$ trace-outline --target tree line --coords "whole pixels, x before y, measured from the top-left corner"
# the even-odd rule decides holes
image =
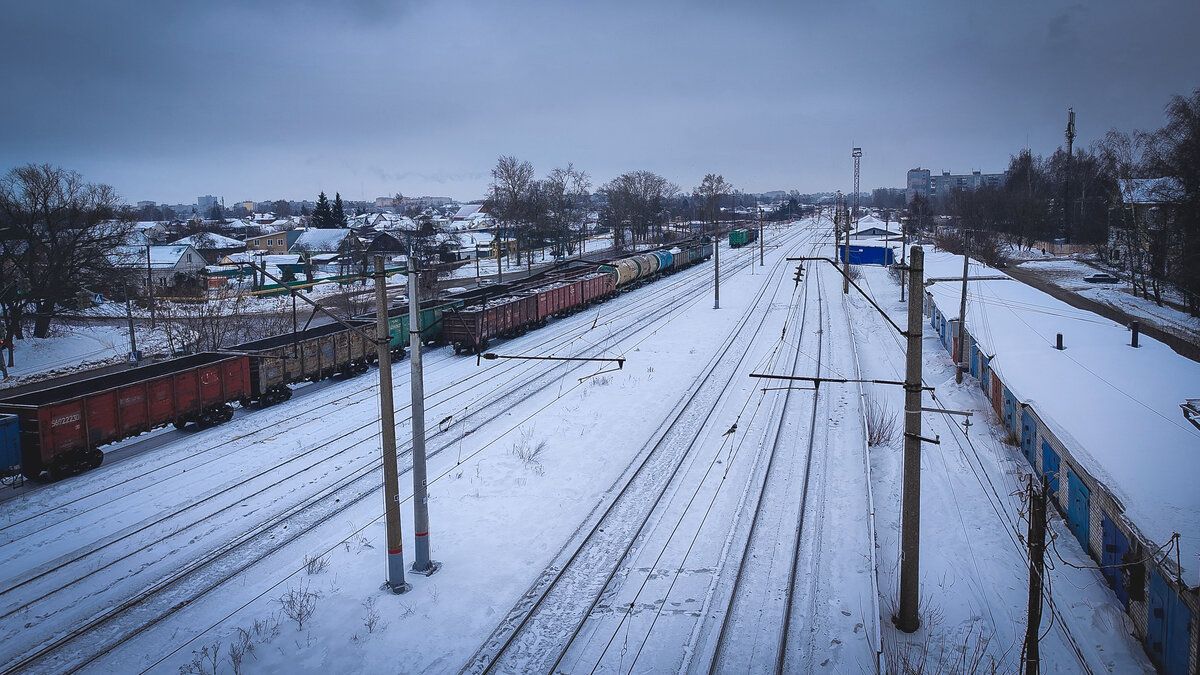
[[[1025,149],[1011,158],[1001,185],[939,194],[934,204],[919,194],[907,205],[911,225],[928,225],[935,214],[949,215],[959,227],[1002,235],[1018,247],[1027,248],[1040,241],[1090,245],[1101,257],[1127,272],[1136,292],[1161,304],[1166,283],[1180,291],[1187,311],[1200,317],[1200,88],[1187,97],[1175,95],[1165,107],[1165,124],[1157,130],[1125,132],[1114,129],[1087,148],[1079,148],[1069,155],[1061,146],[1046,158]]]

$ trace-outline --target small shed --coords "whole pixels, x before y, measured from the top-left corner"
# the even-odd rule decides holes
[[[895,264],[895,251],[887,246],[849,245],[849,260],[850,264],[871,265],[880,265],[889,266]],[[838,246],[838,260],[846,260],[846,244]]]

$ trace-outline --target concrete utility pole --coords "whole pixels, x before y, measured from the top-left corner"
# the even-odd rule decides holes
[[[849,265],[850,227],[851,219],[846,209],[845,202],[842,206],[843,212],[843,222],[845,226],[845,233],[846,235],[843,259],[843,294],[848,294],[849,290]]]
[[[762,219],[762,210],[759,206],[758,211],[759,228],[758,236],[760,244],[760,266],[764,266],[764,233]]]
[[[497,265],[497,283],[502,283],[503,281],[501,265],[500,248],[502,240],[498,238],[494,239],[496,243],[496,255],[495,257]]]
[[[719,248],[720,240],[719,227],[714,224],[714,234],[713,238],[714,256],[714,309],[719,309]]]
[[[963,358],[965,350],[964,340],[965,336],[965,315],[967,305],[966,301],[969,263],[969,243],[971,236],[971,230],[965,230],[963,242],[964,249],[963,258],[963,271],[959,318],[954,356],[956,371],[955,379],[957,384],[961,384],[963,379]]]
[[[136,342],[135,332],[130,300],[127,283],[123,282],[123,288],[125,296],[125,302],[126,306],[129,336],[131,346],[131,350],[129,360],[132,365],[137,365],[139,358]]]
[[[410,360],[412,450],[414,497],[414,533],[416,544],[415,558],[412,569],[416,572],[428,575],[436,571],[438,566],[430,558],[429,523],[425,443],[423,378],[421,344],[419,276],[411,256],[408,267],[409,309],[409,338]]]
[[[917,246],[912,249],[910,266],[905,389],[905,421],[904,440],[901,551],[900,608],[894,622],[901,631],[912,633],[919,628],[918,604],[919,600],[920,497],[922,360],[923,312],[923,247]]]
[[[1030,568],[1027,629],[1025,639],[1024,658],[1026,675],[1038,675],[1040,665],[1039,642],[1044,564],[1045,539],[1046,501],[1048,490],[1047,477],[1043,475],[1041,490],[1033,488],[1033,479],[1031,475],[1028,494],[1030,498],[1030,520],[1028,532],[1030,559]]]
[[[907,267],[906,263],[907,245],[907,223],[900,221],[900,225],[902,232],[901,270],[900,297],[901,302],[905,302],[905,287],[907,279]],[[911,221],[911,214],[909,218]]]
[[[376,339],[379,370],[381,420],[382,431],[381,438],[383,464],[388,573],[386,583],[393,593],[400,594],[412,589],[405,581],[396,448],[396,440],[388,325],[388,307],[383,256],[378,255],[374,257],[377,325]]]
[[[151,325],[152,329],[156,327],[156,321],[154,301],[154,294],[151,259],[151,243],[148,241],[146,246],[147,250],[147,257],[148,305],[150,313]]]

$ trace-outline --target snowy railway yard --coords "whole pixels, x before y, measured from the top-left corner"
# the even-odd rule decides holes
[[[229,424],[198,432],[159,432],[104,448],[111,460],[96,470],[0,501],[0,669],[6,672],[903,672],[925,662],[936,672],[1018,671],[1027,591],[1020,448],[1009,445],[978,386],[955,384],[952,363],[925,322],[925,406],[973,411],[969,433],[955,417],[927,412],[922,464],[922,628],[907,635],[891,626],[899,580],[900,432],[869,447],[866,418],[873,407],[900,416],[903,390],[880,384],[794,382],[751,378],[751,373],[854,379],[903,379],[904,343],[863,297],[841,294],[842,278],[830,266],[809,262],[798,284],[789,257],[834,255],[829,220],[807,220],[767,231],[765,265],[756,246],[721,250],[721,309],[712,309],[712,261],[668,276],[492,348],[502,355],[626,358],[623,370],[596,363],[474,359],[437,348],[424,354],[432,552],[443,567],[432,576],[408,575],[413,591],[397,597],[379,587],[385,576],[376,374],[298,387],[295,399],[271,408],[240,412]],[[1120,605],[1060,518],[1053,520],[1060,561],[1047,575],[1052,601],[1043,618],[1043,672],[1152,672]],[[407,360],[394,365],[405,543],[412,544]],[[862,267],[859,283],[901,324],[906,310],[895,279],[884,268]]]

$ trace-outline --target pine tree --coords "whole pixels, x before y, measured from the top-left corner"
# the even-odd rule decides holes
[[[319,195],[317,202],[312,215],[312,223],[315,228],[327,228],[334,227],[333,220],[333,216],[330,204],[323,190]]]
[[[333,203],[331,215],[332,219],[332,223],[331,227],[335,227],[342,228],[346,227],[348,222],[347,217],[344,211],[344,205],[339,193],[335,193],[335,199]]]

